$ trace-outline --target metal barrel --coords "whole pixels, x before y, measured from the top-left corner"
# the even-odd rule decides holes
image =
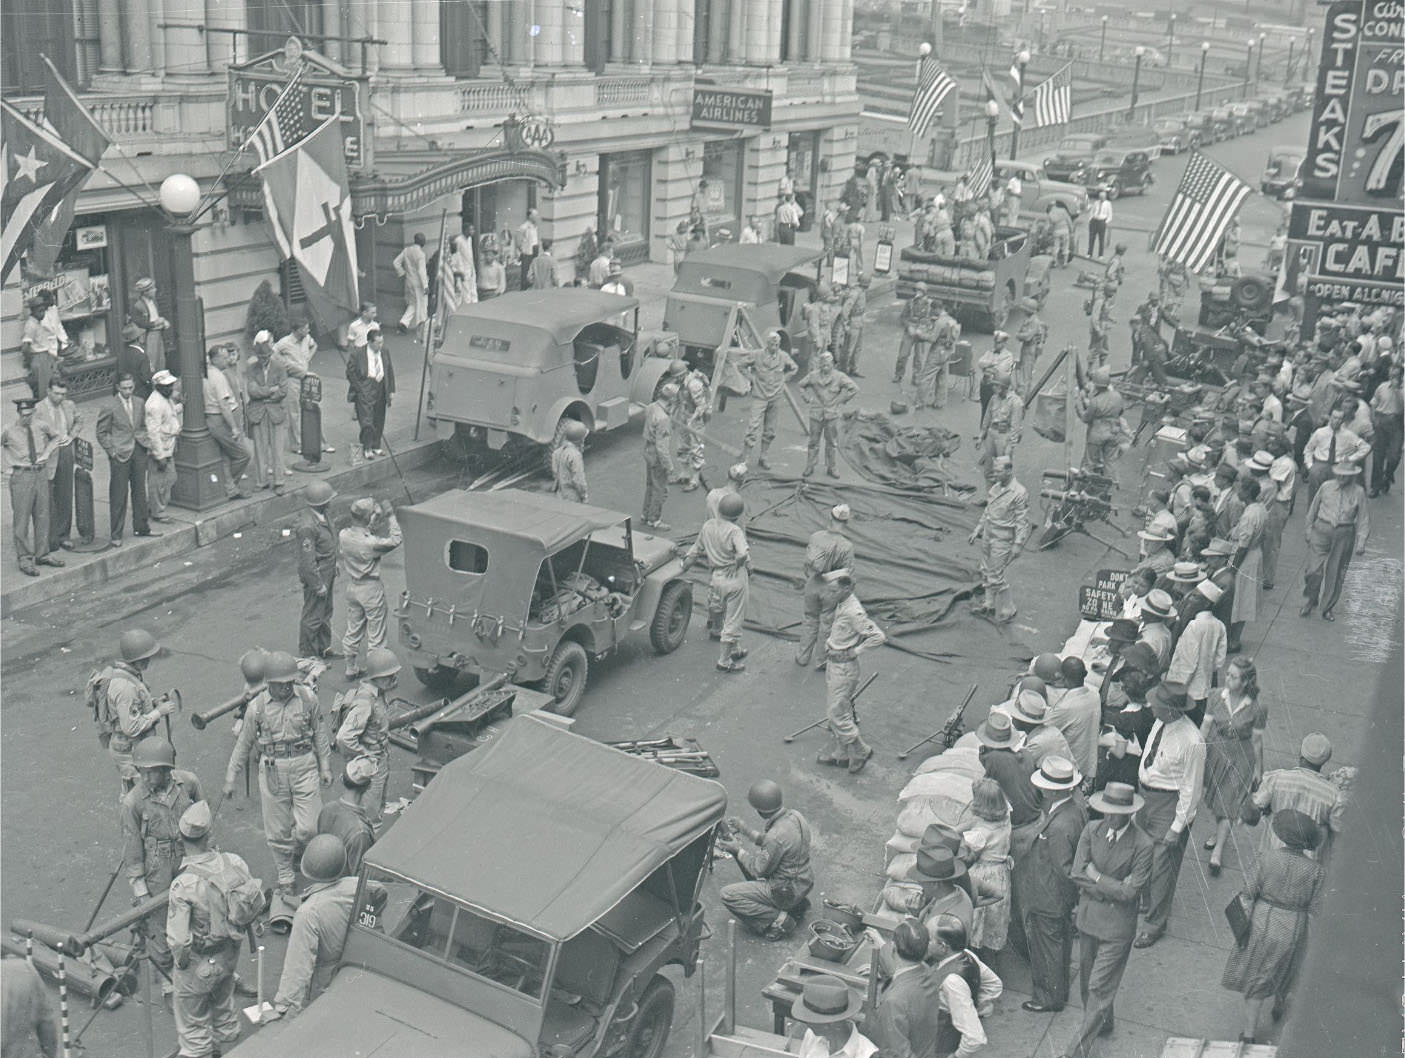
[[[192,713],[190,718],[193,726],[198,730],[203,730],[211,722],[220,717],[236,710],[252,701],[264,688],[262,684],[225,701],[219,705],[201,712]]]
[[[67,984],[78,993],[99,1002],[104,1001],[118,990],[118,979],[113,975],[96,969],[82,961],[68,963],[66,968]],[[46,976],[57,979],[59,954],[41,945],[34,948],[32,958],[35,968]],[[14,937],[0,937],[0,950],[6,954],[26,956],[26,943]]]

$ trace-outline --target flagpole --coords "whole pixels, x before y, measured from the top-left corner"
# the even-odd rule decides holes
[[[441,223],[438,243],[439,247],[438,256],[439,260],[436,277],[438,288],[435,310],[426,321],[421,375],[413,439],[419,440],[427,377],[430,364],[430,354],[436,324],[445,307],[444,289],[446,272],[449,267],[447,258],[445,241],[448,207],[441,212]]]

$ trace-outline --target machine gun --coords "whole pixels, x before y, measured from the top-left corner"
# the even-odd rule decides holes
[[[1131,558],[1115,544],[1096,535],[1087,528],[1087,523],[1097,521],[1109,524],[1125,537],[1126,532],[1110,520],[1119,510],[1110,502],[1114,481],[1109,477],[1079,468],[1070,468],[1064,471],[1043,471],[1042,478],[1047,483],[1053,481],[1062,484],[1063,488],[1041,488],[1040,495],[1045,501],[1045,524],[1039,540],[1038,549],[1045,550],[1055,546],[1070,533],[1082,532],[1125,557]]]

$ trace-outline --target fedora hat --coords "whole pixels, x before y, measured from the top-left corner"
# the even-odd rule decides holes
[[[807,980],[800,995],[793,1001],[790,1015],[795,1020],[810,1024],[826,1024],[853,1018],[863,1006],[863,998],[855,994],[840,978],[822,973]]]
[[[134,323],[128,322],[123,327],[122,332],[122,338],[128,342],[135,342],[142,338],[144,331]]]
[[[1119,815],[1134,814],[1142,807],[1144,800],[1129,783],[1110,782],[1103,790],[1093,794],[1089,800],[1089,807],[1105,815]]]
[[[1154,523],[1143,530],[1139,530],[1136,535],[1142,540],[1150,542],[1160,542],[1164,543],[1171,542],[1174,538],[1173,534],[1167,531],[1163,526]]]
[[[952,850],[944,846],[937,846],[933,848],[919,848],[916,854],[914,876],[917,881],[953,881],[966,875],[967,871],[966,865],[956,857]]]
[[[1201,552],[1202,557],[1226,557],[1234,554],[1234,548],[1231,542],[1223,538],[1215,537],[1210,540],[1208,544]]]
[[[1071,760],[1060,755],[1052,754],[1043,758],[1038,771],[1033,774],[1030,779],[1031,784],[1041,789],[1053,791],[1072,790],[1080,784],[1083,777]]]
[[[1009,714],[995,706],[990,712],[988,718],[977,727],[975,733],[977,739],[982,745],[996,749],[1013,749],[1015,744],[1015,734]]]
[[[1149,615],[1166,620],[1174,619],[1176,612],[1171,595],[1162,589],[1152,589],[1143,600],[1141,606],[1141,611],[1144,616]]]
[[[1361,474],[1361,467],[1357,464],[1353,462],[1343,460],[1336,462],[1332,468],[1333,474],[1340,477],[1353,477]]]
[[[933,822],[926,827],[919,843],[919,849],[925,849],[930,852],[940,848],[948,849],[954,855],[958,853],[963,839],[962,833],[947,825],[937,822]]]
[[[1177,561],[1168,576],[1168,580],[1183,584],[1198,584],[1203,578],[1203,571],[1198,563],[1186,561]]]
[[[1130,644],[1136,642],[1139,637],[1139,629],[1136,622],[1128,619],[1120,618],[1114,620],[1109,624],[1106,635],[1109,642],[1117,642]]]
[[[1047,704],[1043,696],[1032,690],[1022,690],[1012,699],[1003,705],[1009,708],[1009,713],[1013,719],[1037,725],[1045,722],[1047,711]]]
[[[1273,455],[1265,450],[1258,450],[1245,462],[1245,466],[1251,471],[1266,472],[1271,469],[1273,462]]]
[[[1173,681],[1162,681],[1152,690],[1148,704],[1155,705],[1161,705],[1182,712],[1188,711],[1191,707],[1185,684]]]

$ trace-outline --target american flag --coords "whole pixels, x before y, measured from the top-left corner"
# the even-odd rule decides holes
[[[1208,157],[1196,150],[1186,168],[1176,192],[1155,236],[1152,250],[1165,260],[1180,262],[1193,272],[1201,272],[1210,261],[1231,220],[1251,189],[1249,185]]]
[[[1067,123],[1071,116],[1071,62],[1049,77],[1036,88],[1032,95],[1034,114],[1033,128]]]
[[[986,198],[989,194],[993,178],[993,164],[992,157],[983,150],[977,161],[973,163],[968,174],[968,182],[969,188],[976,199]]]
[[[939,65],[933,58],[922,60],[918,83],[911,105],[908,123],[909,130],[919,139],[925,136],[944,98],[956,87],[956,83]]]
[[[298,69],[243,146],[252,146],[258,157],[258,166],[262,165],[305,137],[309,131],[304,122],[303,98],[300,83],[302,72]]]

